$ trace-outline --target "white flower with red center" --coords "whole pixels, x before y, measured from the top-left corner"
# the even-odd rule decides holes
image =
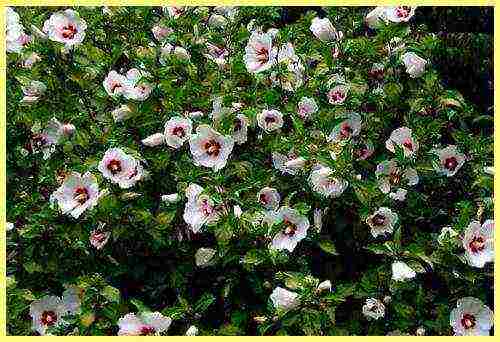
[[[29,104],[37,102],[44,94],[46,92],[47,88],[45,84],[43,82],[39,81],[32,80],[28,84],[21,87],[21,89],[24,95],[23,100],[22,98],[21,103],[25,103]]]
[[[484,267],[486,263],[493,262],[495,257],[494,250],[494,220],[486,220],[482,225],[477,221],[472,221],[465,231],[462,240],[463,247],[465,248],[465,256],[469,264],[472,266],[480,268]]]
[[[62,185],[52,194],[51,201],[57,201],[59,207],[63,214],[70,215],[76,219],[86,210],[95,206],[100,198],[100,193],[96,177],[87,171],[83,176],[79,173],[73,171],[64,181]]]
[[[265,110],[257,114],[257,122],[260,128],[264,129],[268,133],[278,129],[283,126],[283,114],[277,110]]]
[[[247,116],[243,114],[238,114],[234,120],[233,137],[234,140],[236,144],[244,144],[247,140],[247,136],[248,130],[249,120]]]
[[[265,187],[261,189],[257,195],[257,198],[260,204],[262,204],[266,209],[273,210],[278,209],[281,198],[278,192],[275,188],[267,187]]]
[[[103,81],[103,85],[108,95],[112,96],[121,95],[125,93],[127,85],[127,78],[123,75],[120,74],[114,70],[111,70]]]
[[[348,186],[348,182],[346,180],[333,176],[333,171],[331,168],[321,165],[317,165],[311,173],[309,177],[309,181],[313,190],[327,197],[337,197],[341,195],[345,190]]]
[[[297,89],[303,84],[304,78],[304,73],[305,69],[298,56],[295,54],[293,46],[290,42],[281,46],[278,53],[277,59],[277,63],[286,67],[286,72],[279,73],[275,71],[271,72],[270,78],[273,84],[279,86],[283,89],[288,91],[293,92]]]
[[[349,88],[348,86],[344,85],[338,85],[333,88],[327,93],[327,97],[330,104],[339,105],[337,104],[342,104],[346,100]]]
[[[206,44],[207,51],[204,55],[206,58],[212,61],[222,68],[223,67],[227,64],[227,60],[226,59],[229,55],[229,51],[223,47],[220,47],[216,45],[209,43]]]
[[[119,329],[118,334],[120,336],[144,336],[159,335],[167,331],[170,326],[172,321],[170,318],[163,315],[159,312],[143,312],[138,314],[132,313],[127,314],[118,320],[118,325]]]
[[[164,26],[159,24],[156,24],[151,30],[156,40],[161,41],[165,39],[166,37],[174,32],[173,29]]]
[[[179,117],[171,117],[165,124],[164,135],[167,145],[173,148],[177,149],[181,147],[189,138],[192,132],[192,122],[189,118]]]
[[[85,36],[85,30],[87,29],[87,25],[84,19],[80,18],[79,13],[71,9],[66,9],[68,10],[57,12],[52,14],[49,19],[45,21],[43,28],[43,32],[47,34],[49,38],[54,41],[64,43],[67,47],[71,47],[75,45],[81,44]]]
[[[406,280],[414,278],[416,276],[416,272],[405,263],[401,261],[397,261],[392,264],[392,279],[396,281],[406,281]]]
[[[343,35],[342,31],[337,31],[328,18],[320,18],[317,17],[313,18],[310,26],[310,30],[314,35],[314,36],[322,41],[327,42],[337,41],[342,39]]]
[[[268,32],[264,33],[257,31],[253,31],[245,48],[245,54],[244,59],[247,70],[252,73],[258,73],[269,69],[276,63],[277,59],[278,49],[273,46],[273,35]]]
[[[272,301],[273,305],[276,309],[285,310],[292,310],[296,308],[300,303],[298,294],[280,287],[276,287],[270,296],[270,300]]]
[[[418,150],[419,145],[412,135],[412,130],[407,127],[401,127],[394,130],[385,144],[387,149],[394,154],[396,151],[396,146],[402,149],[405,157],[411,157],[415,156]]]
[[[213,129],[209,126],[204,124],[197,127],[196,132],[189,137],[190,150],[194,160],[194,164],[212,168],[216,171],[221,170],[225,166],[234,146],[234,139],[230,136],[224,136]]]
[[[125,153],[121,148],[110,148],[105,153],[103,158],[98,165],[98,169],[104,177],[119,185],[120,188],[126,189],[131,187],[144,176],[144,172],[143,167],[137,159],[130,155]]]
[[[188,200],[185,206],[183,217],[184,221],[188,224],[190,228],[194,233],[198,233],[205,224],[214,222],[219,218],[214,203],[210,197],[202,192],[205,190],[199,185],[192,183],[186,189],[186,196]]]
[[[407,22],[414,16],[416,7],[412,6],[395,6],[393,7],[389,6],[384,8],[384,11],[382,15],[386,20],[396,23],[405,22]]]
[[[490,334],[490,330],[494,322],[494,316],[492,311],[478,299],[473,297],[466,297],[458,300],[455,308],[450,312],[450,324],[456,336],[487,336]]]
[[[396,224],[398,220],[398,215],[390,209],[385,207],[380,207],[376,212],[371,215],[366,219],[366,223],[370,226],[372,236],[375,237],[392,233]]]
[[[134,100],[139,101],[143,101],[148,98],[152,91],[152,86],[146,81],[144,79],[149,76],[149,73],[133,68],[128,71],[126,75],[126,80],[127,78],[125,89],[123,94],[125,98]]]
[[[363,315],[369,319],[377,320],[384,317],[385,315],[385,305],[379,300],[375,298],[368,298],[362,308]]]
[[[361,142],[357,145],[355,151],[354,149],[354,153],[358,160],[364,160],[368,158],[373,155],[374,151],[374,147],[372,142],[371,141],[367,141],[365,142]]]
[[[385,194],[389,194],[392,199],[405,200],[406,191],[405,187],[418,184],[419,178],[415,169],[411,168],[407,168],[403,171],[397,164],[396,160],[390,160],[388,161],[384,161],[378,164],[375,173],[377,180],[379,189]],[[397,196],[398,194],[403,196]]]
[[[45,335],[48,328],[55,327],[65,324],[64,316],[71,314],[76,314],[80,309],[80,296],[76,293],[74,288],[69,289],[64,291],[62,298],[55,296],[45,296],[42,298],[31,303],[29,312],[32,319],[32,329],[36,331],[41,335]]]
[[[448,145],[447,147],[440,149],[436,149],[430,150],[439,157],[439,162],[434,165],[435,168],[438,173],[446,175],[448,177],[454,176],[457,172],[463,165],[465,162],[465,155],[459,151],[455,145]]]
[[[421,76],[425,71],[426,64],[429,63],[425,59],[412,52],[407,52],[401,56],[401,60],[404,64],[406,68],[406,72],[410,75],[411,78],[417,78]]]
[[[318,111],[318,107],[314,99],[309,97],[302,97],[299,103],[298,104],[298,114],[302,119],[306,120],[310,118],[312,114],[316,113]]]
[[[55,151],[55,145],[57,145],[62,137],[68,137],[72,135],[75,131],[75,127],[71,124],[61,124],[56,118],[52,118],[47,124],[46,128],[40,133],[34,134],[31,140],[31,147],[34,152],[42,152],[45,160],[49,158],[51,154]]]
[[[310,224],[308,218],[302,215],[296,210],[285,206],[286,207],[281,207],[277,213],[277,223],[281,224],[281,229],[274,237],[271,244],[272,249],[282,250],[287,249],[290,253],[294,250],[298,243],[306,237]]]
[[[328,142],[338,143],[339,142],[343,142],[353,137],[358,136],[361,130],[361,116],[357,113],[348,113],[347,118],[335,127],[327,138]]]
[[[295,175],[304,168],[306,160],[302,157],[300,157],[293,153],[289,153],[288,156],[277,152],[272,152],[272,158],[273,166],[284,174],[288,174]]]
[[[185,6],[167,6],[163,7],[163,10],[167,12],[169,16],[173,18],[177,18],[184,14],[186,11]]]

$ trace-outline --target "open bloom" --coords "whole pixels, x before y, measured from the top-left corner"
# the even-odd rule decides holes
[[[103,85],[108,95],[112,96],[121,95],[125,93],[127,84],[127,78],[123,75],[120,74],[114,70],[111,70],[103,81]]]
[[[59,122],[56,118],[52,118],[47,124],[46,128],[40,133],[34,135],[31,140],[31,147],[34,152],[43,152],[43,159],[47,160],[50,156],[55,150],[55,146],[59,143],[60,139],[65,136],[68,137],[72,135],[75,131],[75,127],[71,124],[63,124]]]
[[[278,52],[277,63],[284,66],[281,72],[273,71],[270,76],[273,85],[279,85],[283,89],[292,92],[299,88],[303,83],[305,69],[298,56],[295,54],[293,46],[290,42],[281,46]]]
[[[430,151],[439,156],[439,162],[435,166],[436,171],[449,177],[454,176],[457,172],[463,165],[465,162],[465,155],[461,153],[455,145],[448,145],[447,147],[440,149],[434,149]]]
[[[304,168],[306,159],[299,157],[293,153],[289,153],[288,156],[277,152],[272,152],[272,158],[273,166],[284,174],[288,174],[295,175]]]
[[[148,82],[143,79],[149,75],[148,73],[135,68],[129,69],[126,74],[126,85],[124,89],[123,95],[128,99],[139,101],[143,101],[148,98],[152,91],[152,86]]]
[[[414,16],[416,7],[410,6],[385,6],[382,16],[387,20],[391,22],[397,23],[402,22],[407,22]]]
[[[329,42],[338,40],[342,39],[343,35],[342,31],[337,31],[328,18],[321,19],[315,16],[312,21],[310,27],[310,31],[319,39],[325,42]]]
[[[385,307],[383,303],[379,300],[375,298],[368,298],[362,308],[363,315],[369,319],[372,319],[377,320],[384,317],[385,315]]]
[[[273,210],[278,208],[281,198],[278,192],[275,188],[265,187],[258,192],[257,196],[259,203],[263,205],[266,209]]]
[[[330,142],[339,142],[344,141],[356,136],[360,134],[361,128],[361,116],[357,113],[348,113],[347,118],[335,127],[334,127],[327,140]]]
[[[72,172],[64,181],[62,185],[53,193],[51,198],[53,201],[57,201],[59,207],[63,214],[71,215],[72,217],[77,218],[86,210],[94,207],[97,203],[100,196],[99,188],[95,176],[88,172],[82,176],[80,173]]]
[[[344,85],[338,85],[333,88],[327,93],[327,97],[330,104],[335,104],[333,105],[341,104],[346,100],[349,88],[348,86]]]
[[[179,117],[171,117],[165,124],[164,134],[164,138],[168,146],[176,149],[181,147],[189,138],[192,132],[192,122],[189,118]]]
[[[143,312],[139,314],[130,313],[120,318],[118,322],[119,329],[118,336],[139,336],[160,335],[160,333],[166,332],[170,326],[172,320],[170,318],[163,315],[159,312]]]
[[[234,141],[238,144],[242,144],[246,142],[247,140],[247,136],[248,130],[249,120],[247,116],[243,114],[238,114],[234,120],[233,137]]]
[[[390,160],[388,161],[384,161],[378,164],[375,173],[379,188],[382,192],[389,195],[392,199],[403,201],[405,199],[407,190],[404,188],[407,186],[412,186],[418,184],[419,178],[415,169],[409,168],[402,170],[397,164],[396,160]]]
[[[28,35],[24,33],[24,28],[20,22],[20,18],[13,8],[9,7],[6,7],[6,51],[9,52],[20,53],[25,45],[29,43],[31,39]]]
[[[273,47],[273,37],[270,32],[264,33],[257,31],[253,31],[245,48],[245,54],[244,59],[247,70],[252,73],[258,73],[269,69],[275,64],[278,51],[276,47]]]
[[[110,148],[105,153],[103,158],[98,165],[98,169],[106,179],[110,179],[113,183],[117,183],[120,187],[126,189],[131,187],[144,176],[144,171],[142,166],[139,161],[132,156],[127,154],[121,148]]]
[[[277,214],[277,220],[282,224],[282,228],[274,237],[271,246],[271,248],[279,250],[287,249],[288,251],[292,252],[300,241],[306,237],[310,224],[307,218],[294,209],[287,207],[281,207]]]
[[[455,335],[464,336],[488,336],[491,328],[493,325],[493,312],[477,298],[471,297],[466,297],[458,300],[455,308],[450,312],[450,324],[454,331]]]
[[[151,30],[156,40],[161,41],[174,32],[173,29],[164,26],[159,24],[155,24]]]
[[[396,146],[397,146],[403,149],[404,157],[411,157],[415,156],[419,146],[412,136],[412,130],[407,127],[401,127],[394,130],[385,144],[387,149],[395,154]]]
[[[32,319],[32,329],[36,331],[42,335],[46,335],[46,330],[50,327],[56,327],[65,323],[63,317],[67,315],[79,313],[80,307],[80,297],[74,288],[70,288],[64,291],[62,298],[55,296],[45,296],[42,298],[31,303],[29,312]]]
[[[197,127],[196,133],[191,135],[189,140],[191,155],[192,153],[195,165],[200,165],[211,168],[217,171],[221,169],[225,166],[234,146],[234,139],[229,136],[224,136],[207,125],[201,125]]]
[[[379,235],[384,235],[388,233],[393,233],[394,227],[398,220],[397,214],[390,209],[385,207],[380,207],[377,211],[366,219],[367,224],[371,227],[371,233],[375,238]]]
[[[299,103],[298,104],[298,114],[302,119],[306,120],[310,118],[312,114],[316,113],[318,111],[318,107],[314,99],[312,98],[306,97],[302,97]]]
[[[287,310],[292,310],[296,308],[300,303],[297,293],[290,291],[280,287],[276,287],[270,296],[271,302],[272,300],[273,305],[276,309]]]
[[[309,181],[313,190],[327,197],[338,197],[344,192],[348,185],[348,182],[343,179],[333,176],[333,170],[330,168],[322,165],[318,165],[310,174]]]
[[[257,121],[258,125],[268,133],[278,129],[283,126],[283,114],[277,110],[262,110],[262,112],[257,115]]]
[[[81,44],[84,39],[87,26],[85,20],[81,18],[77,12],[71,9],[67,9],[64,11],[56,12],[51,15],[49,19],[45,21],[43,28],[43,32],[47,34],[49,38],[54,41],[64,43],[67,47],[71,47],[75,45]]]
[[[90,243],[91,245],[98,250],[102,249],[107,243],[111,235],[111,231],[104,231],[100,228],[97,228],[90,233],[90,239],[89,237]]]
[[[203,193],[203,187],[193,183],[186,188],[186,196],[188,200],[185,206],[183,217],[184,221],[188,224],[190,228],[194,233],[198,233],[205,224],[215,222],[218,218],[217,212],[214,203],[210,197]]]
[[[494,261],[494,220],[486,220],[482,225],[477,221],[472,221],[464,232],[464,236],[462,240],[463,246],[465,249],[465,255],[468,262],[471,266],[482,268],[486,263]]]
[[[411,76],[409,77],[415,78],[419,77],[424,73],[426,64],[427,64],[427,60],[424,59],[420,57],[416,54],[412,52],[407,52],[401,56],[401,59],[404,64],[406,68],[406,72]]]
[[[396,281],[404,281],[408,279],[414,278],[416,276],[416,272],[405,263],[400,261],[399,261],[392,263],[392,279]]]

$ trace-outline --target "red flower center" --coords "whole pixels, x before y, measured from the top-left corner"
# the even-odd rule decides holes
[[[118,82],[114,82],[112,83],[110,88],[112,93],[114,93],[116,88],[121,88],[122,86],[122,84]]]
[[[212,207],[207,199],[203,199],[202,201],[201,208],[202,213],[203,211],[204,216],[208,216],[212,214],[213,210],[213,207]]]
[[[333,91],[330,95],[331,99],[335,102],[339,102],[343,101],[344,97],[345,97],[343,92],[340,90],[335,90],[337,91]]]
[[[259,62],[261,65],[266,63],[269,59],[269,51],[267,48],[263,47],[262,47],[256,50],[256,57]]]
[[[350,125],[346,122],[342,123],[340,133],[340,134],[342,138],[348,138],[352,135],[353,131],[353,130]]]
[[[408,17],[411,11],[411,8],[408,6],[398,6],[395,11],[396,11],[396,15],[400,18],[404,18]]]
[[[234,121],[234,129],[235,131],[239,131],[241,130],[243,125],[241,120],[238,118],[237,117]]]
[[[265,205],[269,203],[269,200],[267,195],[265,194],[260,194],[259,199],[261,203]]]
[[[55,312],[53,311],[44,311],[41,316],[41,323],[46,326],[50,326],[54,325],[57,321],[57,316]]]
[[[483,250],[484,250],[486,242],[482,236],[476,236],[469,243],[469,247],[470,249],[473,253],[477,253]]]
[[[47,143],[47,139],[45,135],[40,134],[36,134],[32,139],[32,143],[35,148],[40,148],[46,145]]]
[[[445,168],[451,171],[454,171],[456,168],[458,164],[457,159],[454,157],[450,157],[445,159],[444,166]]]
[[[121,161],[116,159],[112,159],[108,164],[107,167],[108,170],[114,175],[122,171]]]
[[[462,326],[466,329],[470,329],[474,327],[476,324],[476,319],[474,315],[468,314],[464,314],[462,317],[461,322]]]
[[[204,148],[206,152],[209,156],[213,156],[217,157],[219,155],[221,148],[221,144],[214,139],[211,139],[204,144]]]
[[[376,214],[372,219],[373,224],[376,226],[381,226],[385,224],[386,218],[384,215],[380,214]]]
[[[391,172],[389,176],[389,180],[392,185],[398,185],[401,179],[401,176],[398,171],[394,170],[396,171]]]
[[[79,187],[75,189],[74,194],[74,198],[78,203],[83,204],[89,199],[89,196],[88,191],[86,188],[82,187]]]
[[[290,237],[294,236],[297,230],[297,229],[296,225],[285,219],[284,222],[285,227],[282,233]]]
[[[269,115],[265,117],[264,121],[268,124],[270,124],[276,122],[276,118],[273,116]]]
[[[140,330],[140,335],[144,336],[153,335],[154,335],[155,331],[155,328],[151,326],[147,325],[143,326],[142,326]]]
[[[68,39],[73,39],[74,37],[77,32],[77,30],[75,26],[71,24],[70,24],[62,28],[62,34],[63,38]]]
[[[408,149],[408,150],[412,151],[413,149],[413,144],[410,138],[407,138],[403,143],[402,145]]]
[[[106,238],[106,234],[103,232],[97,232],[92,235],[92,239],[96,242],[98,243],[102,243]]]
[[[177,136],[181,138],[185,136],[185,131],[183,127],[179,126],[178,126],[173,129],[172,134]]]

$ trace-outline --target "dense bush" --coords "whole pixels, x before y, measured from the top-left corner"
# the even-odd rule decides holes
[[[212,8],[81,7],[72,9],[23,7],[7,11],[7,213],[8,333],[12,335],[45,334],[108,335],[122,334],[279,335],[409,335],[491,334],[493,301],[493,116],[479,112],[454,89],[446,89],[433,65],[448,54],[441,36],[431,33],[418,19],[420,9],[397,7],[371,9],[333,7],[304,10],[293,18],[286,8],[268,7]]]

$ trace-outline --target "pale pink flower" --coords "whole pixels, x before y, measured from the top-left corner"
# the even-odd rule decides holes
[[[132,113],[132,109],[127,105],[121,105],[121,106],[115,109],[111,112],[113,118],[115,122],[120,122],[128,118]]]
[[[119,329],[118,334],[120,336],[140,336],[159,335],[167,331],[170,326],[172,321],[170,318],[163,315],[159,312],[143,312],[139,314],[131,313],[127,314],[119,319],[118,322]]]
[[[121,95],[125,93],[127,85],[127,78],[114,70],[111,70],[103,81],[103,85],[108,95],[112,96]]]
[[[153,147],[161,145],[165,143],[165,138],[164,134],[160,133],[156,133],[154,134],[149,136],[142,140],[140,141],[146,146]]]
[[[123,94],[125,98],[134,100],[139,101],[143,101],[148,98],[152,91],[152,87],[144,78],[149,76],[149,73],[133,68],[128,71],[126,75],[126,85]]]
[[[408,22],[414,15],[416,7],[412,6],[395,6],[393,7],[389,6],[384,8],[383,17],[385,19],[392,22],[397,23],[404,22]]]
[[[111,235],[111,231],[103,231],[102,228],[105,225],[101,225],[98,229],[91,231],[89,239],[91,245],[98,250],[102,249],[107,243]]]
[[[289,153],[288,156],[277,152],[272,152],[272,158],[273,166],[284,174],[288,174],[295,175],[302,170],[304,165],[305,159],[297,156],[293,153]],[[292,165],[289,164],[292,163]]]
[[[67,315],[79,313],[80,307],[80,298],[75,292],[75,290],[70,288],[64,291],[62,298],[55,296],[45,296],[38,300],[33,301],[30,305],[29,313],[32,318],[32,329],[41,335],[45,335],[48,328],[55,327],[66,324],[63,318]]]
[[[367,224],[371,227],[371,234],[375,237],[392,233],[396,224],[398,220],[398,215],[390,209],[385,207],[380,207],[376,212],[369,216],[366,220]]]
[[[306,97],[302,97],[299,103],[298,104],[298,114],[302,119],[306,120],[310,118],[312,114],[316,113],[318,111],[318,107],[314,99],[312,98]]]
[[[51,40],[58,42],[64,43],[67,47],[71,47],[75,45],[81,44],[85,36],[85,30],[87,29],[87,25],[84,19],[80,18],[79,13],[71,9],[66,9],[68,10],[57,12],[52,14],[49,19],[45,21],[43,28],[43,32],[45,32]]]
[[[185,6],[167,6],[162,8],[167,11],[168,15],[174,18],[177,18],[184,14],[186,10]]]
[[[313,18],[310,26],[310,30],[316,37],[322,41],[327,42],[337,41],[342,39],[343,35],[342,31],[337,31],[328,18],[321,19],[317,17]]]
[[[373,29],[380,27],[383,24],[384,20],[384,7],[382,6],[378,6],[368,13],[365,18],[365,22],[367,26]]]
[[[266,209],[273,210],[278,209],[281,198],[278,192],[275,188],[268,187],[264,187],[258,192],[257,196],[259,203],[263,205]]]
[[[494,250],[494,220],[486,220],[482,225],[477,221],[472,221],[468,226],[464,233],[462,243],[465,250],[465,255],[466,259],[470,265],[479,268],[483,268],[486,263],[493,262],[495,257]]]
[[[425,71],[426,64],[429,63],[424,59],[420,57],[416,54],[412,52],[407,52],[401,56],[401,59],[404,64],[406,68],[406,72],[409,74],[411,78],[416,78],[422,76],[422,75]]]
[[[396,198],[399,200],[405,200],[406,191],[405,187],[418,184],[419,178],[415,169],[411,168],[407,168],[404,170],[400,168],[395,160],[391,160],[387,161],[384,161],[378,164],[375,173],[379,188],[384,194],[388,194],[392,198]],[[405,190],[403,195],[400,190]]]
[[[199,185],[192,183],[186,189],[186,196],[188,200],[185,206],[183,217],[184,221],[188,224],[190,228],[194,233],[198,233],[205,224],[215,222],[218,218],[217,212],[213,200],[207,195],[203,193],[204,189]]]
[[[189,138],[192,132],[192,122],[189,118],[177,117],[171,117],[165,124],[164,135],[167,145],[173,148],[177,149],[181,147]]]
[[[271,246],[272,249],[281,250],[286,249],[290,252],[294,250],[298,243],[306,237],[310,224],[308,219],[296,210],[288,207],[281,207],[278,212],[277,220],[279,224],[283,225],[282,229],[274,237]]]
[[[226,59],[229,55],[229,51],[223,47],[220,47],[210,43],[206,43],[207,51],[204,55],[206,58],[216,63],[219,67],[223,67],[227,64],[227,60]]]
[[[361,116],[357,113],[350,113],[346,115],[346,119],[333,128],[332,132],[330,134],[327,139],[330,142],[339,142],[344,141],[353,137],[358,136],[361,130]]]
[[[296,308],[300,303],[297,293],[290,291],[280,287],[276,287],[270,296],[270,300],[272,301],[273,305],[276,309],[287,310],[292,310]]]
[[[490,334],[490,330],[494,322],[494,316],[492,311],[478,299],[473,297],[466,297],[458,300],[455,307],[450,314],[450,324],[453,329],[455,335],[462,336],[487,336]]]
[[[405,157],[413,157],[418,152],[419,145],[412,136],[412,130],[407,127],[401,127],[394,130],[385,144],[387,149],[393,153],[397,152],[396,151],[396,146],[402,148]]]
[[[155,24],[151,30],[156,40],[161,41],[174,32],[173,29],[164,26],[160,24]]]
[[[33,103],[38,101],[45,93],[47,89],[46,85],[43,82],[39,81],[31,80],[28,84],[21,87],[22,90],[24,95],[23,100],[22,98],[21,103]]]
[[[331,168],[321,165],[317,165],[311,173],[309,177],[309,182],[313,190],[327,197],[337,197],[341,195],[345,190],[348,186],[348,182],[341,178],[333,176],[333,171]]]
[[[277,110],[268,110],[264,109],[257,116],[257,121],[258,125],[268,133],[278,129],[283,126],[283,114]]]
[[[460,168],[464,165],[465,161],[465,155],[461,153],[455,145],[448,145],[447,147],[440,149],[434,149],[430,151],[435,154],[439,157],[439,162],[434,165],[435,168],[438,173],[446,175],[448,177],[454,176]]]
[[[189,140],[191,155],[192,153],[195,165],[199,165],[212,168],[216,171],[220,170],[225,166],[234,146],[234,139],[229,136],[224,136],[207,125],[201,125],[197,127],[196,133],[191,135]]]
[[[273,71],[270,76],[270,78],[273,84],[279,86],[283,89],[292,92],[299,88],[304,83],[304,75],[305,69],[298,56],[295,54],[293,46],[290,42],[281,46],[278,52],[276,63],[286,67],[286,72],[280,73]]]
[[[59,208],[63,214],[70,215],[76,219],[86,210],[94,207],[97,203],[101,195],[95,176],[88,172],[82,176],[80,173],[72,172],[64,181],[62,185],[52,194],[51,201],[57,201]]]
[[[244,59],[247,70],[252,73],[262,72],[272,67],[276,62],[278,51],[276,47],[273,47],[273,36],[269,33],[263,33],[255,30],[251,35],[245,49],[245,54]]]
[[[368,298],[362,308],[363,315],[369,319],[377,320],[384,317],[385,315],[385,305],[379,300],[375,298]]]
[[[139,161],[132,156],[127,154],[121,148],[110,148],[105,153],[103,158],[98,165],[98,169],[104,177],[119,185],[120,188],[126,189],[134,186],[136,182],[143,178],[144,174],[143,168]]]
[[[333,88],[327,93],[327,97],[330,104],[339,105],[337,104],[342,104],[346,100],[349,88],[348,86],[344,85],[338,85]]]

